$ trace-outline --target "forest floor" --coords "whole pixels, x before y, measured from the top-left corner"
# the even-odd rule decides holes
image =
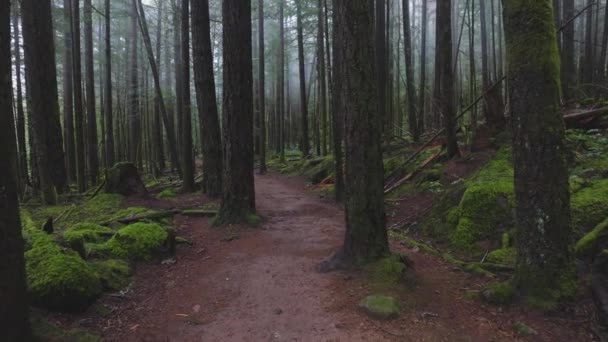
[[[54,317],[65,325],[77,325],[97,331],[108,341],[548,341],[594,341],[592,303],[587,294],[578,302],[577,307],[549,315],[518,306],[499,307],[486,305],[466,295],[481,289],[490,280],[481,276],[463,272],[442,259],[419,250],[404,247],[399,241],[391,241],[392,250],[406,255],[414,262],[416,283],[414,288],[394,292],[401,305],[401,315],[393,321],[374,321],[358,309],[359,300],[375,292],[366,271],[319,274],[314,266],[338,249],[342,242],[344,231],[344,214],[342,208],[310,191],[303,178],[269,174],[256,177],[257,208],[265,221],[257,228],[234,226],[214,228],[207,218],[191,218],[176,216],[173,223],[180,235],[191,242],[191,246],[180,246],[175,257],[160,263],[138,264],[131,289],[122,296],[108,295],[84,315]],[[434,199],[432,195],[424,194],[403,199],[389,214],[389,224],[406,219],[413,222],[426,213]],[[146,206],[157,209],[178,206],[201,205],[210,201],[199,195],[180,195],[173,201],[150,199],[129,201],[128,205]],[[524,332],[514,326],[532,328]]]

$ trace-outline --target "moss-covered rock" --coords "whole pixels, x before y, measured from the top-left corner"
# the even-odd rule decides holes
[[[590,256],[596,252],[598,241],[599,239],[604,238],[608,235],[608,218],[598,225],[590,232],[585,235],[579,240],[577,242],[574,249],[575,255],[579,257],[583,257]]]
[[[571,198],[572,224],[575,232],[586,232],[592,229],[598,224],[602,222],[608,215],[608,179],[601,180],[592,182],[589,186],[573,194]]]
[[[404,259],[406,257],[398,254],[393,254],[368,265],[367,269],[370,275],[371,286],[379,290],[384,290],[396,286],[405,282],[407,283],[413,281],[413,277],[409,273],[408,267]]]
[[[371,317],[376,319],[384,320],[391,319],[398,317],[400,309],[398,304],[395,298],[389,296],[379,295],[370,295],[362,300],[359,304],[359,307],[367,314]]]
[[[499,151],[494,159],[487,164],[476,176],[467,183],[467,188],[459,205],[458,215],[459,219],[455,230],[451,238],[453,245],[462,250],[472,250],[476,241],[487,238],[494,238],[498,240],[503,232],[514,225],[514,214],[513,209],[514,199],[513,171],[510,161],[510,150],[505,148]]]
[[[121,260],[106,260],[102,261],[96,261],[91,263],[91,266],[99,276],[102,284],[105,289],[115,291],[120,290],[127,286],[130,282],[131,270],[129,264]]]
[[[513,248],[503,248],[492,251],[488,254],[487,259],[488,262],[497,264],[513,266],[514,267],[517,255],[517,251]]]
[[[135,223],[120,229],[111,239],[103,244],[92,246],[93,252],[97,255],[105,255],[113,258],[124,259],[141,259],[146,260],[150,259],[153,254],[161,250],[168,236],[167,232],[161,225],[150,223]]]
[[[487,302],[492,304],[501,305],[507,304],[513,301],[515,294],[515,290],[512,285],[510,281],[495,283],[488,286],[482,290],[481,294],[483,299]]]
[[[101,243],[104,236],[108,237],[113,233],[112,229],[95,224],[86,222],[75,225],[69,228],[63,232],[63,238],[67,246],[77,251],[84,250],[85,243]]]

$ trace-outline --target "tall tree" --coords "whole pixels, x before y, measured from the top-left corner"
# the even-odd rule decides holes
[[[105,65],[104,70],[105,74],[104,81],[105,95],[104,100],[105,126],[105,141],[106,145],[105,150],[106,167],[112,167],[115,162],[114,131],[114,124],[112,85],[112,73],[111,28],[111,7],[110,0],[105,0],[105,44],[104,48],[105,58]]]
[[[415,143],[420,140],[420,134],[417,121],[416,102],[416,96],[414,86],[414,73],[412,63],[412,44],[410,22],[409,0],[403,0],[403,23],[404,37],[405,59],[406,81],[406,88],[408,107],[408,117],[409,129]]]
[[[442,115],[446,136],[447,151],[448,157],[453,157],[459,154],[458,146],[456,136],[455,105],[455,93],[454,88],[455,84],[453,64],[452,38],[451,1],[440,1],[437,5],[436,33],[438,36],[438,43],[436,55],[437,65],[441,67],[437,72],[439,73],[439,92],[440,96],[439,101],[439,111]]]
[[[253,169],[254,160],[253,141],[253,110],[252,39],[251,11],[251,0],[224,1],[222,5],[223,23],[223,117],[224,167],[223,188],[221,206],[216,223],[227,223],[243,221],[249,215],[255,212],[255,199]]]
[[[80,14],[80,0],[72,0],[72,26],[71,24],[72,32],[73,74],[75,131],[76,174],[77,178],[78,191],[82,193],[86,191],[86,163],[85,159],[86,153],[84,133],[85,120],[83,108],[82,79],[81,56],[81,45]]]
[[[427,41],[428,17],[428,0],[422,0],[422,12],[421,19],[422,23],[421,34],[420,61],[420,79],[418,109],[418,120],[417,124],[419,133],[423,134],[425,126],[426,90],[426,75]]]
[[[27,158],[26,135],[25,126],[25,115],[23,103],[22,77],[21,74],[22,67],[21,54],[20,29],[19,16],[15,7],[13,20],[14,42],[15,67],[16,71],[15,77],[17,94],[16,103],[16,107],[17,113],[16,120],[17,136],[19,156],[20,178],[26,182],[29,180],[29,176]]]
[[[344,157],[343,152],[344,128],[344,119],[343,114],[339,109],[342,97],[341,91],[342,83],[342,73],[341,38],[337,37],[340,32],[339,22],[336,18],[337,13],[334,9],[333,13],[332,28],[333,37],[332,41],[333,59],[333,68],[330,86],[333,88],[331,92],[332,114],[332,122],[334,150],[335,198],[336,202],[343,202],[345,194],[344,173]],[[326,38],[329,40],[329,33]]]
[[[128,5],[129,7],[129,15],[130,19],[129,34],[130,48],[128,65],[128,119],[127,123],[128,127],[128,142],[127,159],[132,162],[136,162],[138,158],[138,154],[140,146],[140,113],[138,63],[138,35],[137,0],[130,0]]]
[[[84,6],[83,11],[85,51],[85,59],[86,97],[87,119],[87,151],[89,175],[92,184],[96,184],[98,179],[99,162],[98,149],[97,120],[95,94],[94,71],[93,48],[92,9],[91,0],[84,0]]]
[[[194,64],[195,84],[197,96],[201,143],[201,147],[203,154],[203,192],[212,197],[220,196],[222,187],[222,156],[221,135],[219,122],[213,66],[213,52],[211,43],[209,5],[209,0],[193,0],[192,5],[192,31]]]
[[[546,301],[553,301],[571,293],[566,291],[573,289],[575,272],[570,246],[571,238],[568,172],[565,159],[564,126],[560,111],[559,62],[551,0],[517,1],[504,2],[504,18],[506,38],[509,93],[513,135],[513,155],[515,182],[518,255],[514,279],[514,285],[522,295]],[[523,40],[535,49],[521,49]]]
[[[346,194],[345,202],[346,210],[346,231],[343,249],[332,259],[340,265],[365,263],[386,256],[389,252],[385,222],[383,191],[383,170],[381,140],[382,119],[379,115],[378,102],[380,89],[376,88],[378,76],[374,62],[374,45],[380,41],[374,39],[374,31],[373,2],[365,0],[334,0],[335,23],[334,39],[340,43],[340,61],[333,65],[341,65],[339,75],[340,79],[340,102],[337,109],[345,119],[346,170],[345,174]],[[332,268],[330,263],[322,265],[321,269]]]
[[[571,99],[572,95],[571,87],[575,85],[576,79],[575,52],[575,47],[574,43],[575,35],[574,23],[570,22],[563,28],[563,40],[561,62],[562,60],[561,81],[563,93],[566,100]],[[575,14],[575,0],[563,0],[563,13],[565,20],[570,20]]]
[[[156,167],[161,170],[165,168],[164,147],[164,141],[162,133],[162,120],[159,95],[155,92],[154,121],[153,134],[154,148],[154,159],[156,163]],[[156,63],[157,69],[161,70],[162,52],[162,41],[163,5],[163,1],[159,0],[157,3],[157,16],[156,39]]]
[[[482,77],[483,91],[486,95],[484,101],[484,117],[488,126],[493,129],[500,129],[504,124],[504,119],[498,102],[496,97],[498,95],[495,87],[491,92],[491,78],[489,62],[488,32],[487,23],[486,1],[480,1],[480,31],[482,67]]]
[[[300,145],[300,149],[304,157],[308,157],[310,154],[310,147],[308,127],[308,107],[306,89],[305,59],[304,48],[303,28],[302,7],[302,1],[296,1],[297,30],[299,73],[300,112],[301,120],[300,135],[301,133]]]
[[[277,91],[278,135],[279,150],[280,156],[280,161],[284,163],[285,161],[285,35],[284,0],[279,0],[279,41],[280,46],[278,50],[278,80]]]
[[[327,122],[327,98],[326,67],[325,62],[324,29],[323,9],[322,0],[318,0],[318,4],[317,21],[318,25],[317,30],[317,60],[318,80],[320,88],[319,101],[320,102],[319,109],[320,113],[319,113],[321,133],[321,152],[323,156],[327,155],[327,139],[328,135]]]
[[[375,14],[375,57],[376,71],[378,74],[377,80],[378,98],[377,104],[378,106],[378,114],[382,121],[384,126],[384,135],[390,135],[391,128],[388,124],[387,113],[386,109],[387,105],[386,93],[387,91],[387,77],[386,55],[387,57],[386,49],[386,22],[385,18],[386,0],[375,0]]]
[[[74,135],[74,109],[73,86],[73,74],[72,31],[72,9],[71,0],[64,0],[64,48],[63,71],[63,105],[64,139],[67,177],[70,182],[76,181],[76,159]]]
[[[31,114],[31,123],[36,160],[36,168],[43,200],[47,204],[55,204],[57,200],[57,191],[62,191],[66,186],[66,176],[62,134],[60,125],[56,70],[53,30],[50,1],[28,0],[22,0],[22,13],[27,92],[29,100],[28,110]]]
[[[182,94],[181,100],[182,104],[182,123],[181,132],[182,142],[181,146],[183,167],[182,165],[183,178],[182,191],[187,193],[195,191],[193,146],[192,137],[191,98],[190,91],[190,40],[189,36],[190,32],[189,0],[181,0],[181,60],[180,64],[181,68]]]
[[[260,142],[260,174],[266,173],[266,156],[267,142],[266,144],[267,137],[266,126],[267,128],[266,119],[266,105],[265,82],[265,52],[264,7],[264,0],[258,0],[258,17],[259,53],[259,62],[258,60],[259,74],[258,76],[259,80],[259,100],[260,114],[259,118],[261,131],[260,132],[261,137]]]
[[[582,73],[581,78],[581,82],[585,84],[589,84],[593,82],[593,72],[595,63],[593,44],[594,46],[593,35],[593,16],[594,10],[590,7],[594,5],[595,0],[587,0],[586,3],[590,8],[586,11],[585,26],[584,53],[582,57],[581,65]]]
[[[0,308],[0,327],[4,339],[8,341],[25,341],[31,338],[28,314],[29,310],[27,301],[24,258],[24,245],[21,230],[17,194],[17,166],[15,162],[17,155],[12,103],[11,65],[10,44],[11,40],[10,23],[10,1],[2,1],[0,5],[0,150],[0,210],[0,300],[2,304]]]

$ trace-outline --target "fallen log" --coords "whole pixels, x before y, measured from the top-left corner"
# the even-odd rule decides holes
[[[206,217],[212,217],[216,215],[217,215],[218,211],[217,210],[201,209],[186,209],[188,210],[181,210],[180,214],[185,216]]]
[[[444,148],[441,148],[440,150],[425,160],[419,168],[414,171],[385,189],[384,194],[386,195],[393,191],[403,184],[408,181],[412,178],[419,172],[425,168],[432,162],[440,156],[444,150]]]

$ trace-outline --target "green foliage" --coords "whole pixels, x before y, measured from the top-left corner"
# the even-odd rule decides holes
[[[159,193],[156,197],[159,199],[163,199],[168,200],[174,199],[176,197],[176,193],[174,189],[170,188],[168,188]]]
[[[103,244],[92,247],[96,254],[105,255],[113,258],[124,259],[138,259],[149,260],[154,252],[161,248],[166,240],[168,235],[165,229],[161,225],[150,223],[135,223],[120,229],[115,236]]]
[[[245,220],[247,224],[254,227],[260,225],[262,222],[263,221],[261,216],[260,216],[256,213],[251,213],[246,216]]]
[[[379,289],[387,289],[399,285],[402,281],[407,271],[407,267],[403,262],[400,255],[394,254],[379,260],[367,266],[367,269],[371,276],[372,286],[373,286]]]
[[[608,218],[601,223],[595,227],[592,231],[583,236],[576,244],[574,249],[575,255],[580,256],[578,257],[589,256],[596,249],[599,238],[605,238],[608,234]]]
[[[400,311],[399,306],[395,298],[389,296],[379,295],[370,295],[362,300],[359,304],[359,307],[372,317],[378,319],[391,319],[397,317]]]
[[[127,286],[130,281],[131,270],[127,262],[120,260],[105,260],[103,261],[96,261],[91,263],[91,266],[99,276],[102,284],[105,289],[117,291]]]

